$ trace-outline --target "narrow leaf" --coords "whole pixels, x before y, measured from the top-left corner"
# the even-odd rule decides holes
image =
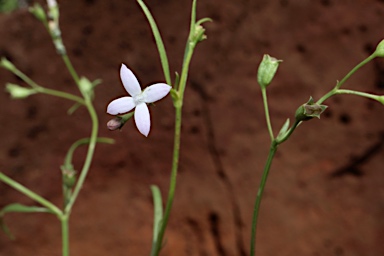
[[[23,205],[18,203],[14,203],[6,206],[1,209],[0,214],[0,227],[3,231],[10,239],[14,239],[14,237],[7,226],[4,221],[4,215],[7,213],[15,212],[32,213],[50,213],[55,214],[54,212],[44,207],[30,206]]]
[[[163,211],[161,194],[159,189],[156,185],[152,185],[151,188],[152,193],[153,197],[154,207],[154,218],[153,237],[153,241],[154,245],[156,243],[158,234],[163,216]]]
[[[142,0],[137,0],[144,13],[147,18],[154,36],[160,57],[163,70],[165,78],[167,84],[169,85],[173,84],[171,82],[169,67],[168,60],[165,48],[159,31],[155,21],[149,10],[145,4]]]
[[[278,140],[285,136],[285,135],[288,130],[290,122],[290,121],[289,117],[283,125],[277,137],[277,141]]]

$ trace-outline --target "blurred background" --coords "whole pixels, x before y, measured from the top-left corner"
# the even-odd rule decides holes
[[[269,147],[269,141],[259,87],[256,80],[258,64],[265,53],[283,60],[273,82],[268,89],[273,128],[276,133],[288,117],[292,119],[297,107],[311,96],[316,100],[327,92],[354,66],[373,52],[378,42],[383,39],[384,1],[318,0],[314,1],[286,0],[275,1],[259,0],[220,1],[199,0],[197,17],[211,17],[214,21],[205,25],[208,38],[197,46],[191,65],[184,103],[180,164],[176,196],[166,236],[166,242],[162,255],[177,256],[249,256],[250,227],[254,202]],[[109,132],[105,125],[111,117],[106,112],[106,106],[111,100],[126,94],[120,82],[119,71],[121,63],[127,64],[135,73],[143,86],[164,80],[157,50],[145,17],[135,0],[79,0],[75,1],[59,1],[61,13],[60,24],[67,51],[78,73],[92,80],[99,78],[104,82],[96,88],[95,104],[100,120],[100,135],[116,139],[115,145],[98,144],[89,176],[74,208],[70,225],[71,252],[73,256],[150,255],[153,211],[150,184],[158,184],[165,198],[168,192],[173,142],[174,113],[171,98],[166,98],[151,108],[152,129],[148,139],[139,134],[131,119],[121,131]],[[260,212],[257,239],[257,256],[323,255],[384,256],[384,121],[384,105],[360,97],[340,95],[325,102],[329,107],[319,120],[313,120],[300,126],[288,141],[281,146],[273,163]],[[90,121],[86,109],[80,109],[70,116],[65,113],[73,103],[45,95],[34,95],[24,100],[12,100],[4,90],[0,90],[0,170],[60,206],[62,198],[60,166],[70,145],[75,141],[90,134]],[[0,13],[0,55],[8,58],[21,70],[42,86],[75,93],[77,89],[44,28],[24,7],[9,13]],[[13,242],[0,233],[0,256],[61,255],[60,223],[53,216],[41,214],[9,214],[5,219],[16,238]],[[179,71],[189,27],[191,0],[146,0],[163,35],[172,72]],[[346,83],[344,88],[384,94],[384,61],[377,59],[365,66]],[[15,202],[33,205],[32,201],[0,182],[0,207]],[[0,69],[0,85],[5,87],[6,82],[22,84],[13,74]],[[74,162],[77,170],[81,168],[86,150],[78,149]]]

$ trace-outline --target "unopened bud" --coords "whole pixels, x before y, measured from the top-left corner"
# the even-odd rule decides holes
[[[375,55],[378,57],[384,57],[384,40],[382,40],[377,46],[376,50],[375,51]]]
[[[109,121],[107,124],[107,126],[110,131],[114,131],[122,128],[127,121],[128,120],[133,116],[135,112],[133,111],[121,116],[117,116]]]
[[[320,104],[315,103],[312,97],[310,97],[309,101],[306,103],[302,105],[296,110],[295,117],[297,121],[307,121],[313,118],[314,117],[320,118],[321,112],[322,114],[327,107],[328,106],[322,105],[318,105]]]
[[[384,95],[379,96],[377,97],[377,101],[378,101],[384,105]]]
[[[198,24],[195,28],[194,35],[194,41],[196,42],[200,42],[206,39],[208,37],[205,34],[205,28],[203,26],[199,25]]]
[[[76,171],[75,171],[72,169],[66,169],[62,167],[62,173],[63,183],[67,188],[71,188],[75,185],[76,181]]]
[[[279,65],[282,60],[279,60],[266,54],[263,57],[263,59],[260,64],[258,70],[258,74],[257,76],[258,82],[263,89],[264,89],[270,84],[276,73]]]
[[[35,89],[22,87],[16,84],[8,83],[6,85],[6,91],[12,95],[10,96],[14,99],[22,99],[27,97],[33,94],[37,93]]]
[[[124,124],[125,123],[121,117],[116,117],[114,118],[109,121],[108,120],[107,126],[110,131],[114,131],[120,129],[121,129]]]

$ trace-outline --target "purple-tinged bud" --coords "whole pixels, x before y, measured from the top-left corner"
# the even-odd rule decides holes
[[[295,117],[297,121],[307,121],[313,118],[314,117],[320,118],[320,116],[324,111],[327,107],[326,105],[322,105],[315,103],[312,97],[310,97],[309,101],[306,103],[302,105],[296,110]]]
[[[125,122],[124,122],[122,118],[117,116],[117,117],[114,118],[109,121],[108,120],[107,126],[110,131],[114,131],[120,129],[121,129]]]

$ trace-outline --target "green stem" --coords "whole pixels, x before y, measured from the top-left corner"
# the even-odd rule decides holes
[[[71,62],[68,56],[69,55],[63,54],[65,55],[61,55],[64,62],[66,66],[72,77],[76,83],[78,86],[79,84],[80,79]]]
[[[38,92],[53,96],[54,96],[74,101],[82,105],[85,105],[85,101],[81,98],[75,95],[68,93],[56,90],[41,87],[37,89]]]
[[[20,192],[35,201],[47,208],[49,209],[58,216],[62,216],[62,211],[56,206],[50,202],[34,192],[27,188],[26,187],[10,178],[1,172],[0,173],[0,180],[10,186],[14,189]]]
[[[355,66],[340,82],[338,82],[335,88],[338,89],[359,69],[366,64],[375,58],[376,58],[376,54],[374,53],[368,57]]]
[[[375,100],[378,100],[379,96],[377,95],[372,94],[363,92],[346,89],[338,89],[334,88],[334,89],[330,91],[320,99],[316,102],[319,104],[323,103],[326,100],[332,96],[338,94],[346,94],[359,96]]]
[[[270,119],[268,104],[267,97],[266,88],[262,88],[262,95],[264,107],[266,120],[267,125],[271,141],[275,140],[274,139],[273,131]]]
[[[253,215],[252,225],[251,238],[250,252],[250,256],[254,256],[255,254],[256,234],[257,224],[260,206],[264,190],[267,180],[271,165],[272,161],[277,150],[278,145],[276,141],[274,139],[271,144],[269,153],[266,164],[265,165],[262,177],[257,195],[254,208]]]
[[[343,89],[338,89],[335,94],[346,94],[355,95],[371,99],[376,100],[377,100],[379,96],[368,93],[358,91]]]
[[[176,104],[174,104],[176,113],[175,114],[175,126],[174,143],[173,156],[171,176],[170,181],[170,185],[166,207],[164,215],[154,249],[152,247],[151,256],[157,256],[161,250],[163,238],[168,221],[173,202],[174,195],[176,186],[176,181],[178,168],[180,145],[181,122],[182,118],[182,108],[185,88],[188,75],[189,66],[193,53],[194,48],[196,43],[188,41],[187,43],[189,46],[187,51],[185,54],[178,90],[179,97],[177,100]]]
[[[375,52],[368,57],[355,66],[341,81],[337,83],[335,87],[330,91],[327,93],[316,102],[317,104],[321,104],[322,103],[329,98],[337,93],[337,92],[344,83],[359,69],[377,57]]]
[[[65,158],[64,162],[64,166],[69,166],[72,164],[72,160],[74,153],[74,152],[79,146],[84,145],[90,143],[91,138],[82,138],[73,143],[69,149]],[[102,137],[98,137],[96,140],[96,142],[100,143],[104,143],[113,144],[114,142],[114,140],[109,138]]]
[[[155,245],[151,252],[151,256],[157,256],[162,248],[162,243],[166,227],[169,219],[170,213],[172,206],[176,187],[176,183],[178,167],[179,160],[180,144],[181,125],[182,115],[182,106],[176,108],[175,121],[174,147],[173,151],[172,172],[171,170],[170,184],[166,206],[164,216],[161,222],[161,226],[157,237]]]
[[[62,234],[62,256],[69,256],[70,252],[69,241],[69,217],[68,215],[64,215],[60,217]]]
[[[88,150],[85,161],[78,180],[74,189],[72,195],[65,208],[64,212],[69,214],[73,205],[74,204],[83,185],[87,176],[93,158],[95,147],[97,141],[98,127],[98,118],[95,110],[90,100],[86,100],[86,106],[89,112],[92,122],[92,129],[89,143]]]
[[[83,99],[75,95],[68,93],[56,90],[46,88],[39,85],[22,72],[16,68],[11,70],[12,72],[13,73],[38,92],[66,99],[77,102],[80,104],[84,105],[85,103]]]
[[[335,94],[337,90],[336,86],[335,88],[334,88],[319,99],[316,103],[320,105],[321,104],[326,100],[332,96],[335,95]]]
[[[40,86],[27,76],[22,72],[16,68],[15,68],[10,71],[13,73],[21,79],[26,83],[32,87],[32,88],[37,89],[37,90],[41,88],[41,86]]]

